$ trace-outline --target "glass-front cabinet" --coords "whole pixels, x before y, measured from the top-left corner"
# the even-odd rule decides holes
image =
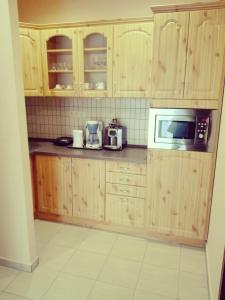
[[[86,27],[78,29],[78,45],[79,49],[78,52],[79,64],[80,96],[107,97],[112,95],[112,26],[97,26],[95,27]]]
[[[46,30],[42,31],[42,37],[43,61],[44,86],[45,94],[51,96],[74,96],[78,95],[78,86],[79,82],[78,77],[78,69],[76,55],[76,47],[73,35],[73,29],[55,29],[53,30]]]

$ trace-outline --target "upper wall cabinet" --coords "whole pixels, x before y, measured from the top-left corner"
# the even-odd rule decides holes
[[[78,46],[79,48],[78,52],[79,60],[79,73],[80,85],[79,87],[81,96],[104,97],[112,96],[112,26],[97,26],[95,27],[87,27],[81,28],[76,30],[75,34],[78,34]]]
[[[152,94],[154,98],[183,98],[183,92],[185,76],[186,52],[188,32],[189,13],[183,12],[181,13],[168,13],[156,15],[155,18],[154,46],[153,51],[153,63],[152,86]]]
[[[203,100],[219,100],[222,88],[224,51],[225,47],[225,9],[220,9],[216,10],[208,10],[189,12],[167,13],[155,15],[154,49],[153,54],[153,71],[152,94],[153,98]]]
[[[42,75],[41,60],[41,53],[40,42],[39,31],[32,29],[20,28],[20,40],[22,59],[23,79],[25,96],[38,96],[43,95]]]
[[[113,97],[146,97],[150,96],[151,75],[152,53],[153,24],[154,23],[134,23],[132,24],[123,24],[114,26],[114,38],[113,61]]]
[[[54,96],[73,96],[78,95],[79,91],[78,66],[77,61],[78,61],[76,40],[74,39],[73,30],[71,29],[53,29],[51,30],[44,30],[41,32],[42,44],[43,73],[44,79],[44,89],[45,95]]]
[[[212,10],[191,12],[190,15],[189,38],[188,43],[187,62],[184,95],[184,99],[218,99],[220,95],[223,78],[223,66],[225,43],[225,9],[221,10]]]

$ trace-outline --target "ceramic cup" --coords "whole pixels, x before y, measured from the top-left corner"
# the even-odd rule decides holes
[[[97,90],[104,90],[105,89],[105,85],[104,82],[97,82],[95,86]]]
[[[62,86],[60,84],[56,84],[55,87],[55,89],[62,89]]]

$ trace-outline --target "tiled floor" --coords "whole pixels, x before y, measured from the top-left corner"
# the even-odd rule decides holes
[[[32,273],[20,272],[2,267],[0,267],[0,300],[20,300],[24,299],[47,300],[168,300],[209,300],[208,293],[205,258],[205,251],[186,247],[173,246],[123,235],[73,226],[41,221],[37,220],[35,224],[40,263],[36,270]]]

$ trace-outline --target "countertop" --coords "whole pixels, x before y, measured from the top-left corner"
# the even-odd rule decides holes
[[[29,149],[30,155],[34,155],[39,154],[59,156],[72,157],[92,159],[107,160],[127,162],[136,163],[146,163],[147,159],[147,149],[130,147],[127,147],[120,151],[98,150],[74,149],[54,145],[52,142],[40,141],[42,142],[36,141],[29,141]]]

